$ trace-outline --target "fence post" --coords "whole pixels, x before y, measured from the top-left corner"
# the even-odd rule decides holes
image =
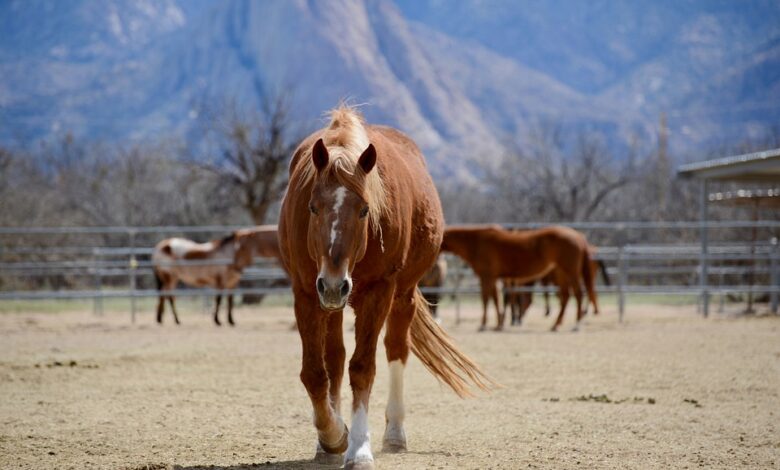
[[[774,315],[778,313],[778,301],[780,296],[778,290],[780,287],[780,251],[778,245],[778,239],[774,236],[771,241],[772,247],[772,252],[770,260],[770,277],[771,281],[770,283],[773,290],[771,291],[770,298],[771,311]]]
[[[102,283],[102,271],[99,260],[99,249],[94,248],[92,249],[93,257],[93,267],[95,275],[95,283],[96,295],[93,300],[93,315],[103,315]]]
[[[622,243],[618,248],[618,301],[619,319],[622,324],[625,308],[625,296],[624,287],[626,284],[627,279],[626,266],[626,255],[624,250],[624,246]]]
[[[129,246],[130,250],[129,267],[130,294],[131,296],[130,300],[131,308],[131,322],[135,324],[136,318],[136,299],[135,295],[136,291],[137,276],[136,270],[138,265],[135,253],[135,230],[131,230],[128,232],[129,238]]]

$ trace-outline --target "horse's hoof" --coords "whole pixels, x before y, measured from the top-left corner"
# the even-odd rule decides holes
[[[572,329],[571,331],[574,332],[579,332],[579,325],[575,325]]]
[[[322,451],[326,453],[334,455],[337,454],[343,454],[347,450],[348,446],[348,441],[349,433],[348,429],[346,425],[344,425],[343,433],[340,439],[337,443],[333,445],[329,445],[324,443],[318,439],[318,443],[317,452]]]
[[[494,329],[494,331],[498,332],[503,331],[503,326],[496,326]]]
[[[341,465],[343,461],[343,454],[339,453],[335,454],[328,453],[318,447],[314,457],[313,462],[318,465]]]
[[[558,325],[554,325],[551,329],[550,331],[553,332],[557,332],[558,330]]]
[[[482,325],[478,328],[478,332],[482,332],[486,331],[486,327],[483,325]]]
[[[362,460],[360,461],[350,460],[344,463],[344,470],[374,470],[375,468],[373,460]]]
[[[235,323],[231,321],[230,320],[229,325],[232,327],[236,326],[235,325]]]
[[[385,439],[383,442],[382,452],[389,453],[402,453],[407,451],[406,441],[395,439]]]

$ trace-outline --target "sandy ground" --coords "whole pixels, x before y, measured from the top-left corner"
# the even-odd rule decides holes
[[[467,307],[462,324],[455,326],[453,308],[444,309],[444,324],[462,347],[505,387],[463,402],[437,383],[414,358],[406,371],[408,454],[393,455],[380,453],[387,393],[387,367],[381,350],[370,415],[376,462],[379,468],[780,468],[780,317],[696,317],[693,307],[631,306],[624,323],[619,325],[613,307],[597,318],[589,317],[582,332],[572,334],[570,316],[559,334],[547,332],[552,320],[533,310],[525,326],[502,332],[476,333],[476,308]],[[0,468],[223,469],[264,468],[311,468],[315,439],[308,399],[299,379],[300,347],[296,332],[289,330],[293,312],[287,307],[237,309],[237,328],[216,328],[202,313],[183,314],[183,326],[153,324],[151,311],[132,326],[125,312],[96,317],[90,313],[0,314]],[[345,327],[351,351],[351,316]],[[351,398],[345,386],[345,404]]]

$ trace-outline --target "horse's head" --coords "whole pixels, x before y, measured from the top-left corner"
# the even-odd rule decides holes
[[[345,170],[338,161],[330,162],[329,152],[320,138],[314,145],[311,154],[312,162],[317,173],[309,202],[310,219],[308,233],[308,250],[311,257],[317,264],[318,268],[316,287],[321,307],[326,310],[337,310],[344,307],[352,289],[351,274],[355,265],[364,257],[368,245],[369,209],[364,184],[365,178],[374,168],[376,161],[376,150],[370,143],[358,160],[353,171]]]

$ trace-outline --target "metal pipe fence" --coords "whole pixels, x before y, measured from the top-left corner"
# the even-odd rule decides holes
[[[771,311],[777,312],[780,293],[780,252],[777,241],[780,230],[780,222],[770,221],[749,222],[727,221],[723,222],[599,222],[563,224],[585,232],[590,240],[597,238],[612,241],[597,247],[596,256],[607,264],[607,271],[615,284],[598,286],[599,292],[616,294],[621,321],[629,294],[695,296],[701,300],[707,295],[721,295],[721,308],[726,294],[743,294],[751,300],[758,295],[768,295]],[[175,227],[120,227],[0,227],[0,300],[93,299],[95,312],[102,312],[102,300],[108,298],[126,298],[130,300],[131,319],[135,320],[137,298],[156,297],[159,292],[147,287],[152,274],[151,245],[159,239],[185,234],[226,234],[241,227],[227,226]],[[459,318],[461,296],[479,295],[479,284],[471,271],[460,262],[450,257],[455,269],[451,269],[443,288],[423,288],[424,292],[451,296],[455,301]],[[264,285],[226,290],[204,289],[176,289],[171,296],[214,296],[220,294],[251,295],[289,295],[289,288]],[[266,259],[245,270],[242,280],[275,282],[285,278],[284,271]],[[224,265],[233,260],[176,261],[175,265]],[[512,288],[518,292],[556,292],[553,288],[536,286]],[[526,229],[550,225],[542,223],[504,224],[507,228]],[[703,253],[697,236],[709,232],[707,250]],[[686,233],[669,242],[669,229]],[[755,234],[760,229],[761,237],[748,240],[747,231]]]

